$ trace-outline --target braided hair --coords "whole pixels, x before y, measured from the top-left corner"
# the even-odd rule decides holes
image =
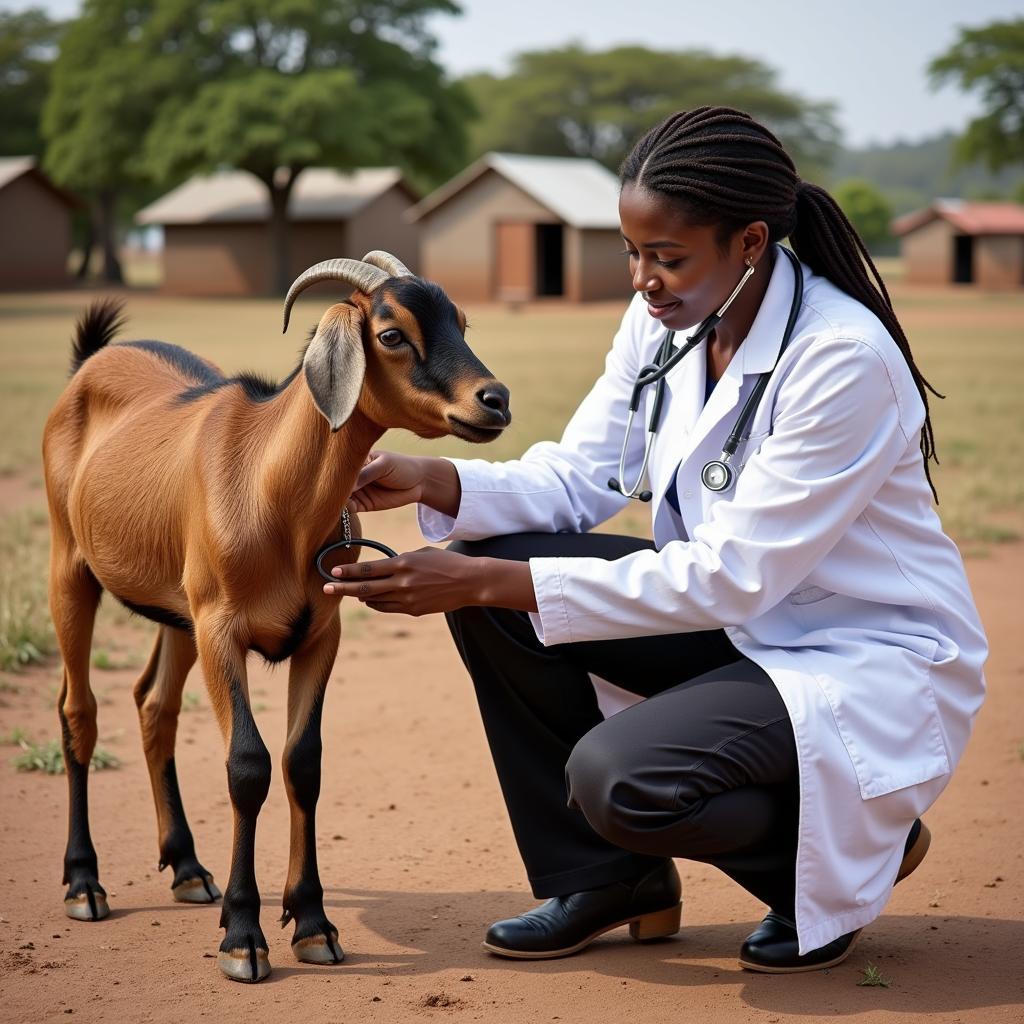
[[[860,236],[827,190],[799,179],[794,163],[774,134],[747,114],[730,108],[704,106],[672,115],[643,135],[620,167],[620,182],[664,195],[681,205],[693,223],[717,226],[716,237],[722,248],[735,233],[757,219],[766,222],[773,243],[788,237],[793,250],[804,263],[871,310],[887,329],[905,358],[926,410],[921,446],[926,477],[936,500],[937,496],[928,465],[936,456],[927,392],[942,398],[918,370],[905,334],[895,314],[888,291]]]

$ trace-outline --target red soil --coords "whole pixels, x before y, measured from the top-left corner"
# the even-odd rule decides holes
[[[633,944],[624,929],[600,939],[583,955],[560,961],[515,964],[488,956],[479,945],[488,923],[532,905],[504,811],[468,679],[439,616],[416,620],[370,613],[348,622],[324,717],[324,780],[319,819],[319,857],[328,914],[338,927],[348,959],[338,967],[301,966],[291,958],[288,931],[275,928],[287,858],[287,805],[277,764],[283,742],[287,675],[250,662],[257,722],[275,759],[275,781],[259,823],[257,862],[273,975],[257,987],[224,980],[216,966],[219,909],[172,903],[168,876],[158,874],[154,816],[130,691],[137,670],[94,671],[102,744],[122,759],[122,768],[90,776],[91,822],[113,914],[103,923],[83,924],[64,917],[60,882],[67,802],[65,779],[0,770],[0,1022],[258,1020],[400,1021],[446,1017],[493,1022],[553,1021],[722,1022],[846,1019],[859,1022],[1019,1022],[1024,1019],[1024,828],[1020,795],[1024,776],[1024,650],[1018,647],[1024,546],[1005,546],[967,565],[992,643],[989,696],[964,763],[927,820],[935,839],[925,864],[898,889],[886,913],[864,935],[848,962],[828,972],[786,977],[760,976],[739,970],[734,955],[763,908],[711,868],[680,861],[684,884],[684,929],[675,940],[648,946]],[[184,802],[196,836],[198,855],[222,886],[227,881],[231,829],[221,741],[197,671],[186,688],[202,696],[202,706],[182,715],[177,760]],[[54,699],[58,668],[52,665],[14,677],[18,692],[0,692],[0,734],[19,726],[38,738],[58,735]],[[404,549],[420,545],[408,509],[365,522],[366,533]],[[888,989],[857,986],[868,961],[892,982]]]

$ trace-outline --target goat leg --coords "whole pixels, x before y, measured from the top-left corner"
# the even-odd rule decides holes
[[[290,845],[289,868],[283,899],[282,926],[295,919],[292,949],[297,959],[304,962],[327,964],[340,963],[344,957],[335,926],[326,917],[316,855],[315,814],[321,783],[321,719],[325,690],[338,648],[340,633],[339,615],[334,614],[325,630],[291,658],[288,700],[288,732],[283,759],[283,767],[290,808]]]
[[[181,695],[188,674],[197,657],[195,644],[189,632],[164,625],[159,630],[153,652],[134,688],[134,693],[156,810],[159,837],[160,871],[169,866],[173,869],[172,896],[177,902],[212,903],[221,895],[210,874],[197,859],[192,834],[184,812],[177,779],[174,755],[177,725],[181,706]]]
[[[233,847],[229,879],[225,890],[220,923],[226,934],[219,947],[218,966],[227,977],[242,982],[258,982],[270,973],[268,945],[259,923],[260,897],[256,882],[254,862],[256,826],[259,812],[268,794],[271,776],[271,759],[251,713],[243,648],[234,642],[224,624],[209,615],[196,618],[196,641],[210,696],[226,745],[228,787],[234,814]]]
[[[89,681],[90,650],[96,610],[101,596],[101,587],[79,553],[60,542],[62,532],[58,527],[53,538],[50,567],[50,599],[51,615],[64,664],[58,707],[63,753],[69,788],[69,823],[63,880],[68,886],[64,901],[66,915],[77,920],[96,921],[108,916],[109,910],[105,891],[99,882],[97,855],[91,838],[88,813],[88,780],[89,768],[97,737],[97,706]]]

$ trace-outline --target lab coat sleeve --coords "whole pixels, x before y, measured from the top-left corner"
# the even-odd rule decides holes
[[[498,462],[476,459],[450,459],[457,469],[461,486],[461,503],[455,519],[421,504],[417,506],[418,523],[424,538],[433,543],[451,539],[472,539],[528,531],[555,532],[559,531],[584,532],[611,517],[629,501],[606,486],[609,479],[618,476],[618,464],[633,384],[639,368],[639,328],[647,314],[641,302],[634,301],[627,310],[606,359],[604,371],[572,416],[559,442],[544,441],[531,446],[520,459]],[[625,464],[627,480],[631,484],[639,471],[643,455],[644,431],[639,423],[634,423]]]
[[[910,446],[917,445],[924,409],[906,367],[888,363],[874,339],[821,339],[807,346],[790,366],[776,393],[771,434],[748,460],[731,497],[711,505],[707,520],[693,529],[691,541],[671,541],[659,551],[640,551],[613,562],[594,558],[534,558],[529,561],[539,610],[530,617],[544,645],[698,630],[744,624],[774,606],[811,572],[861,513]]]

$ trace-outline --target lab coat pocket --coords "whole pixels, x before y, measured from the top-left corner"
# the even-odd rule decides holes
[[[951,773],[951,767],[932,684],[931,671],[938,644],[933,638],[900,636],[899,643],[856,645],[846,653],[836,650],[835,664],[827,671],[815,673],[815,679],[830,706],[835,723],[855,771],[862,798],[871,799]]]

